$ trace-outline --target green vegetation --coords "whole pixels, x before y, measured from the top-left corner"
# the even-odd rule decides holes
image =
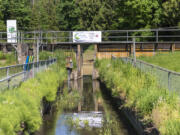
[[[149,122],[151,122],[155,124],[155,125],[159,130],[162,135],[179,135],[180,133],[179,128],[180,122],[179,115],[180,111],[179,106],[179,99],[177,95],[172,93],[169,93],[168,90],[159,87],[156,80],[153,76],[149,74],[145,74],[141,72],[130,64],[124,64],[122,61],[118,60],[101,60],[96,62],[96,66],[99,71],[101,81],[102,80],[106,83],[107,87],[111,89],[112,90],[113,96],[120,96],[125,100],[124,107],[127,107],[137,112],[137,114],[142,118],[143,116],[144,123]]]
[[[166,68],[177,72],[180,72],[180,62],[179,60],[180,56],[180,52],[176,52],[172,53],[159,53],[151,57],[144,56],[140,57],[139,58],[139,59],[147,62],[150,63]]]
[[[46,100],[50,102],[55,100],[56,96],[57,88],[62,85],[66,77],[66,72],[64,68],[57,68],[57,65],[54,65],[54,66],[41,73],[38,74],[36,78],[28,80],[28,81],[23,83],[20,87],[12,90],[6,91],[2,94],[0,96],[0,118],[1,116],[0,123],[0,134],[9,135],[15,135],[18,131],[22,131],[24,130],[32,133],[33,132],[39,129],[40,126],[42,121],[40,110],[41,106],[41,100],[45,97]]]
[[[0,51],[0,67],[9,65],[13,65],[16,64],[16,60],[15,56],[13,52],[4,54],[4,53]]]
[[[36,131],[40,128],[42,121],[41,111],[42,109],[42,99],[44,98],[46,101],[51,102],[55,100],[56,98],[56,94],[59,86],[62,86],[67,75],[66,73],[65,66],[65,62],[61,62],[65,59],[63,52],[55,54],[57,58],[58,56],[58,63],[54,65],[42,72],[37,74],[37,76],[21,84],[19,87],[12,90],[7,90],[0,94],[0,118],[1,116],[0,123],[0,134],[3,135],[16,135],[17,133],[22,131],[26,133],[26,134],[31,133]]]
[[[162,27],[175,26],[180,25],[180,0],[170,0],[166,1],[158,0],[118,0],[120,1],[114,0],[98,0],[94,1],[90,0],[81,0],[83,1],[75,0],[23,0],[19,1],[9,0],[0,0],[0,31],[6,31],[6,19],[17,19],[18,25],[18,29],[27,31],[28,30],[96,30],[119,29],[129,29],[152,28]]]

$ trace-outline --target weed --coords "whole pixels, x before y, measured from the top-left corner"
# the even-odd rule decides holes
[[[102,80],[106,83],[107,87],[111,89],[114,97],[115,96],[120,95],[122,92],[125,97],[126,101],[124,105],[125,106],[137,111],[140,115],[147,119],[145,120],[148,121],[153,121],[154,124],[159,128],[160,132],[164,135],[166,135],[171,132],[175,135],[179,135],[179,130],[177,125],[180,123],[179,114],[180,111],[178,107],[179,99],[177,95],[175,94],[169,93],[169,91],[163,88],[160,88],[157,82],[155,77],[149,74],[142,73],[141,71],[135,68],[131,65],[129,64],[125,64],[120,60],[98,60],[100,61],[96,61],[96,66],[99,71],[101,81]],[[161,110],[161,111],[165,112],[169,110],[173,110],[172,112],[166,113],[161,117],[160,118],[162,112],[157,111],[157,110]],[[160,117],[157,121],[156,117]],[[168,126],[167,122],[171,124]]]

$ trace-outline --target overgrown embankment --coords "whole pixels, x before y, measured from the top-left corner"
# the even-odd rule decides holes
[[[96,67],[98,68],[101,80],[105,82],[108,88],[112,89],[113,96],[120,96],[125,101],[123,106],[135,111],[140,120],[146,125],[149,123],[153,123],[158,129],[162,135],[180,135],[180,121],[179,116],[180,112],[179,105],[179,97],[173,93],[169,93],[168,90],[159,87],[156,80],[153,76],[149,74],[145,74],[141,72],[130,64],[125,64],[119,60],[101,60],[96,62]]]
[[[60,51],[57,55],[58,59],[58,63],[53,65],[44,71],[40,73],[34,78],[22,83],[20,87],[10,90],[8,90],[0,94],[0,135],[15,135],[19,133],[28,134],[28,133],[32,133],[36,131],[40,128],[42,121],[42,99],[44,99],[49,102],[53,102],[56,98],[58,87],[63,85],[65,79],[67,74],[66,75],[65,65],[63,61],[63,56],[59,55],[61,54]]]

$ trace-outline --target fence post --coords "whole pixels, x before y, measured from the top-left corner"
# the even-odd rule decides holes
[[[6,70],[7,79],[9,76],[9,66]]]
[[[129,34],[127,29],[127,43],[129,40]]]
[[[171,72],[168,72],[168,86],[169,92],[171,89],[171,83],[170,78]]]
[[[133,39],[133,63],[135,67],[136,65],[136,42],[135,44],[136,41],[134,37]]]
[[[33,64],[33,79],[35,75],[34,70],[34,61]]]
[[[7,79],[9,76],[9,67],[7,67],[6,72]],[[8,90],[9,88],[10,78],[9,80],[8,78]]]
[[[47,69],[47,61],[45,61],[45,69]]]
[[[159,39],[159,35],[158,37],[159,33],[157,29],[156,31],[156,41],[158,44]]]

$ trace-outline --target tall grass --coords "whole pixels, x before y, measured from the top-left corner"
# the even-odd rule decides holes
[[[55,100],[58,87],[63,85],[64,81],[67,77],[67,73],[66,73],[64,60],[65,56],[61,54],[60,54],[55,55],[58,57],[58,63],[54,65],[42,72],[37,75],[36,77],[25,82],[19,87],[11,90],[6,91],[0,94],[0,135],[15,135],[19,132],[24,130],[25,134],[31,133],[36,131],[40,128],[42,121],[41,112],[42,104],[42,100],[44,97],[47,101],[51,102]]]
[[[179,126],[180,122],[179,115],[180,111],[179,106],[179,100],[178,96],[172,93],[169,93],[168,90],[159,87],[156,80],[153,76],[149,74],[145,74],[141,72],[130,64],[124,64],[122,61],[118,60],[101,60],[96,62],[96,67],[98,68],[100,76],[100,79],[104,81],[109,88],[112,89],[112,92],[114,96],[119,96],[123,97],[125,101],[124,106],[130,108],[135,111],[136,111],[139,116],[144,118],[144,122],[153,122],[155,125],[160,131],[162,135],[169,135],[169,133],[173,134],[174,135],[179,135],[180,133]]]
[[[180,56],[180,52],[176,52],[172,53],[159,53],[155,55],[150,57],[144,56],[139,57],[139,59],[140,59],[147,62],[163,67],[177,72],[180,72],[180,62],[179,60]]]
[[[6,53],[6,54],[0,51],[0,67],[10,65],[16,64],[16,60],[15,56],[13,52],[10,53]]]

